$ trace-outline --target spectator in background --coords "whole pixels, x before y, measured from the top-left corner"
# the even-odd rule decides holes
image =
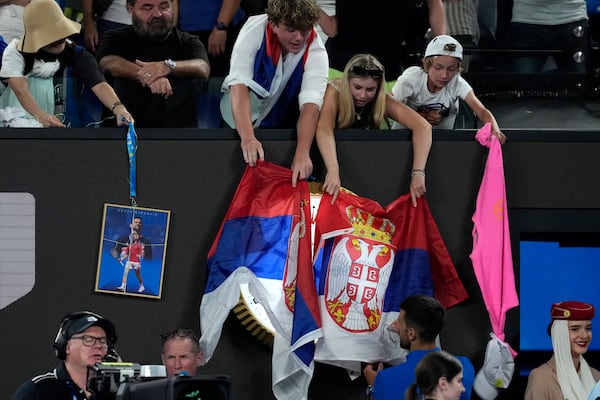
[[[318,24],[316,27],[319,36],[325,45],[329,37],[334,37],[337,33],[337,19],[335,15],[336,7],[336,0],[316,0],[317,4],[320,8]]]
[[[30,0],[0,0],[0,34],[6,43],[10,43],[13,39],[22,38],[24,34],[23,16],[23,12],[26,5],[29,4]]]
[[[55,0],[36,0],[26,6],[23,15],[25,33],[22,39],[14,39],[4,51],[0,77],[7,78],[8,86],[0,98],[0,108],[12,110],[5,115],[4,124],[10,126],[65,127],[62,121],[55,115],[55,94],[53,77],[67,67],[72,67],[72,75],[82,80],[116,117],[118,125],[126,125],[133,119],[110,85],[106,83],[92,55],[81,47],[75,45],[67,38],[79,32],[82,25],[66,18]]]
[[[372,0],[366,5],[364,1],[354,0],[336,1],[337,35],[328,39],[326,45],[329,56],[331,67],[341,71],[352,56],[359,53],[366,53],[374,55],[385,67],[387,80],[393,80],[401,73],[403,69],[418,62],[425,46],[425,35],[429,27],[434,36],[447,33],[447,29],[444,5],[441,0],[410,0],[402,1]]]
[[[101,70],[113,78],[115,90],[131,108],[135,115],[140,115],[136,123],[138,127],[172,128],[177,127],[197,127],[197,97],[200,87],[208,78],[210,71],[207,54],[204,46],[197,37],[178,30],[175,26],[171,0],[127,0],[128,10],[132,17],[132,26],[107,32],[100,44],[96,54]]]
[[[588,20],[586,0],[565,0],[540,3],[536,0],[514,0],[508,42],[510,48],[530,50],[540,49],[549,50],[562,50],[562,53],[553,57],[559,71],[585,74],[587,70],[587,60],[589,56],[588,33]],[[548,58],[546,55],[513,56],[512,68],[514,72],[525,73],[535,73],[544,71],[544,67]]]
[[[100,1],[86,0],[82,0],[83,24],[84,42],[87,49],[95,54],[97,47],[105,32],[111,30],[125,27],[131,25],[131,16],[127,9],[126,0],[104,0]]]
[[[225,77],[229,70],[229,62],[234,42],[245,18],[245,14],[240,7],[240,0],[206,0],[202,1],[192,0],[179,0],[179,29],[199,37],[202,43],[206,44],[211,70],[211,77]]]
[[[392,90],[393,96],[419,113],[436,128],[453,129],[455,120],[459,107],[458,98],[463,99],[482,123],[491,122],[491,133],[496,135],[502,144],[506,141],[506,137],[501,131],[493,115],[481,102],[476,96],[472,88],[460,75],[463,52],[462,45],[452,37],[447,35],[441,35],[432,39],[426,49],[422,67],[410,67],[398,78]],[[399,123],[394,123],[393,129],[403,128]]]
[[[589,366],[583,356],[587,351],[592,339],[592,322],[595,312],[593,305],[577,301],[567,301],[552,304],[550,313],[551,321],[548,327],[548,332],[552,340],[553,354],[549,361],[530,371],[524,400],[553,400],[558,399],[581,400],[587,400],[594,386],[600,379],[600,372],[596,369]]]
[[[200,348],[198,338],[191,329],[182,329],[180,328],[168,333],[161,334],[162,347],[161,358],[166,369],[167,377],[182,375],[196,375],[198,368],[202,365],[203,359],[203,353]]]
[[[240,7],[240,0],[180,0],[179,15],[179,28],[184,31],[195,35],[206,45],[211,69],[211,76],[202,91],[198,100],[199,114],[199,127],[206,128],[220,128],[222,124],[219,108],[219,104],[222,94],[220,89],[224,79],[228,72],[233,45],[246,16],[244,12]]]
[[[291,167],[293,186],[300,179],[309,178],[313,168],[309,153],[316,129],[319,113],[327,83],[328,63],[326,51],[314,28],[319,16],[319,9],[314,0],[270,0],[266,14],[250,17],[241,30],[232,53],[230,74],[224,80],[223,88],[226,92],[221,102],[222,116],[229,125],[236,129],[241,139],[241,148],[245,162],[252,167],[264,158],[264,151],[254,132],[255,128],[297,128],[297,145]]]
[[[414,111],[385,93],[384,66],[374,57],[367,54],[358,54],[351,59],[344,69],[344,76],[334,80],[328,85],[318,123],[316,138],[318,146],[327,169],[327,173],[323,185],[323,190],[333,196],[332,201],[336,200],[341,185],[334,133],[334,129],[347,128],[377,129],[386,122],[385,118],[390,117],[401,122],[412,131],[413,149],[413,158],[410,191],[413,203],[416,207],[416,199],[425,193],[425,168],[431,145],[431,126]]]
[[[480,34],[478,22],[478,4],[479,0],[448,0],[444,3],[446,12],[448,35],[452,36],[462,45],[464,49],[471,49],[478,46],[479,38]],[[468,71],[471,55],[464,55],[461,64],[463,71]]]
[[[406,400],[432,399],[439,400],[457,400],[465,390],[462,380],[463,378],[462,364],[457,358],[444,351],[437,351],[428,354],[419,362],[415,370],[415,382],[406,390],[404,398]]]
[[[434,298],[424,295],[415,295],[407,298],[400,304],[400,312],[398,318],[391,327],[399,335],[401,346],[409,351],[404,363],[385,369],[382,364],[368,364],[364,369],[364,375],[371,391],[374,400],[387,400],[396,399],[410,387],[415,381],[415,368],[426,355],[440,351],[436,345],[435,341],[445,322],[446,312],[442,305]],[[474,368],[467,357],[457,357],[462,365],[464,391],[459,398],[465,400],[470,399],[474,376]]]

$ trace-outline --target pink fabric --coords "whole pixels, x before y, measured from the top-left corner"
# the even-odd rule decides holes
[[[473,234],[473,250],[470,256],[474,269],[490,319],[493,332],[503,342],[506,313],[509,309],[519,305],[519,300],[516,292],[507,208],[502,149],[496,136],[490,136],[491,127],[489,122],[477,132],[475,137],[484,146],[489,147],[489,153],[476,204],[476,209],[472,219],[474,223]],[[517,353],[510,349],[514,356]]]

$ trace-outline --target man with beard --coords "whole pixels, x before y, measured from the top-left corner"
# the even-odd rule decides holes
[[[57,356],[61,361],[57,368],[52,371],[36,376],[22,384],[12,397],[13,400],[37,399],[68,400],[85,400],[93,394],[87,389],[87,367],[103,361],[118,361],[118,356],[114,350],[114,346],[117,340],[117,334],[115,326],[112,322],[95,313],[88,311],[80,311],[67,314],[62,320],[53,345]]]
[[[401,346],[409,351],[404,363],[385,369],[382,363],[374,364],[369,364],[364,368],[363,372],[368,385],[367,394],[375,400],[385,400],[398,398],[399,394],[405,393],[406,389],[415,381],[415,369],[420,360],[430,352],[441,350],[436,344],[436,338],[444,325],[446,316],[445,308],[434,298],[424,295],[415,295],[407,298],[401,303],[398,319],[391,325],[391,329],[399,335]],[[463,364],[463,383],[465,390],[461,395],[462,400],[470,399],[474,376],[474,368],[469,359],[460,356],[456,358]]]
[[[132,25],[106,33],[100,43],[96,54],[101,70],[114,78],[115,90],[126,104],[131,104],[130,109],[133,114],[139,113],[142,118],[136,118],[136,126],[141,127],[169,128],[178,127],[197,127],[197,96],[202,84],[208,79],[210,70],[206,49],[197,37],[178,30],[174,25],[174,16],[171,0],[127,0],[127,8],[132,17]]]

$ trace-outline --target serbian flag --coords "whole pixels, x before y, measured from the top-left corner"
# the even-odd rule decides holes
[[[272,371],[273,379],[273,392],[278,399],[306,399],[313,370],[314,342],[321,334],[317,301],[311,265],[310,210],[310,195],[306,181],[299,181],[295,188],[291,186],[292,170],[259,160],[258,166],[247,168],[239,184],[229,209],[208,255],[208,277],[205,291],[200,308],[200,318],[202,333],[200,344],[205,352],[205,363],[210,360],[218,343],[224,322],[229,312],[240,300],[240,285],[248,285],[250,293],[264,307],[275,330]]]
[[[347,368],[351,374],[360,372],[360,363],[380,361],[396,364],[404,360],[406,350],[401,348],[397,334],[390,330],[390,326],[397,317],[400,309],[400,304],[406,297],[416,294],[424,294],[436,297],[445,308],[450,307],[468,298],[466,291],[460,280],[424,197],[418,198],[417,207],[412,206],[410,194],[403,195],[384,209],[377,202],[342,191],[333,205],[329,194],[324,194],[316,218],[316,253],[314,268],[323,328],[323,338],[318,342],[315,356],[315,360]]]

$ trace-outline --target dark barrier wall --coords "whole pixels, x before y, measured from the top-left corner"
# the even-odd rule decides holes
[[[245,167],[234,134],[230,131],[177,130],[173,131],[138,130],[138,204],[143,207],[166,209],[173,211],[161,300],[94,293],[103,203],[128,204],[128,171],[124,132],[110,129],[66,130],[0,130],[0,192],[30,192],[36,199],[36,283],[32,292],[0,311],[0,398],[7,399],[25,379],[54,367],[56,363],[51,345],[62,316],[73,310],[87,309],[99,312],[116,323],[119,333],[118,349],[125,360],[149,364],[160,364],[160,333],[179,327],[189,327],[199,331],[199,307],[206,278],[205,269],[206,255]],[[471,299],[449,310],[448,321],[442,333],[442,345],[451,352],[469,356],[477,369],[481,366],[490,327],[469,257],[472,246],[471,217],[488,150],[472,140],[475,131],[437,134],[427,166],[427,200]],[[568,132],[508,131],[509,142],[504,146],[504,153],[509,209],[579,209],[600,208],[600,132]],[[385,205],[408,190],[412,147],[407,132],[393,131],[384,133],[349,131],[337,136],[343,186]],[[213,360],[203,369],[208,373],[226,373],[232,377],[234,399],[272,399],[270,349],[253,338],[233,316],[229,316]],[[364,380],[350,381],[343,370],[317,364],[310,392],[310,399],[364,399]],[[260,133],[268,161],[289,166],[295,148],[292,134],[286,130]],[[507,339],[518,349],[518,309],[508,314]],[[498,398],[510,399],[522,397],[523,381],[516,374],[512,386]],[[319,157],[315,155],[316,175],[322,178]]]

